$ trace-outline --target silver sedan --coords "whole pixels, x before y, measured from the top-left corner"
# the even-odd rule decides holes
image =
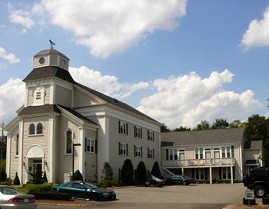
[[[37,207],[37,205],[35,201],[35,196],[31,194],[25,194],[18,191],[14,188],[9,186],[1,185],[0,186],[0,209],[36,209]]]

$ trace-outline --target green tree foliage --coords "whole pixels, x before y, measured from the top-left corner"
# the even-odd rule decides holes
[[[105,161],[104,166],[102,171],[104,175],[104,181],[112,181],[113,177],[113,171],[111,166],[107,161],[106,163]]]
[[[229,126],[229,124],[226,119],[219,118],[221,119],[215,119],[215,121],[212,125],[212,129],[219,129],[228,128]]]
[[[158,178],[162,178],[161,171],[160,173],[160,168],[157,161],[156,160],[153,166],[151,171],[151,175],[152,175]]]
[[[231,122],[229,127],[232,128],[241,128],[246,126],[246,123],[242,122],[239,120],[233,120],[235,121]]]
[[[135,174],[135,181],[139,184],[143,184],[146,180],[146,167],[143,161],[140,161],[137,167]]]
[[[265,166],[269,166],[269,121],[268,117],[267,120],[264,116],[254,115],[250,117],[249,116],[246,126],[246,133],[247,139],[253,141],[258,140],[262,140],[263,144],[263,148],[262,159],[264,163]]]
[[[43,183],[44,183],[48,182],[47,175],[46,177],[46,172],[44,171],[43,179]]]
[[[173,132],[180,132],[185,131],[189,131],[192,129],[185,127],[181,126],[178,128],[173,129]]]
[[[194,129],[197,130],[207,130],[211,128],[209,122],[205,120],[202,120],[201,123],[197,124],[196,128]]]
[[[170,128],[169,130],[166,125],[163,123],[161,127],[161,130],[159,131],[164,132],[170,132]]]
[[[73,176],[73,180],[75,181],[76,180],[81,180],[82,182],[83,178],[83,177],[80,171],[78,170],[76,170]]]
[[[16,171],[15,177],[13,181],[13,184],[16,185],[20,185],[20,181],[17,173]]]
[[[124,162],[123,167],[122,165],[121,176],[121,180],[124,186],[125,185],[133,185],[133,167],[132,163],[130,159],[126,159]]]

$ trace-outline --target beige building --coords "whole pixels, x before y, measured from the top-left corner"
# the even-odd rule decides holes
[[[249,170],[254,167],[263,166],[260,157],[262,153],[262,146],[261,141],[248,142],[245,136],[244,128],[235,128],[233,129],[221,129],[197,131],[173,132],[161,133],[161,165],[176,174],[184,174],[194,178],[197,181],[214,183],[216,181],[220,182],[225,181],[232,182],[241,182],[245,174],[248,174]]]
[[[24,80],[26,87],[26,95],[24,104],[17,112],[17,117],[10,122],[5,128],[8,133],[7,144],[6,171],[9,178],[14,179],[16,171],[22,184],[31,180],[30,173],[34,173],[39,169],[46,173],[49,182],[61,183],[69,180],[73,172],[79,169],[85,180],[102,180],[102,171],[104,163],[108,162],[112,167],[114,175],[114,180],[118,181],[123,163],[126,159],[131,159],[135,170],[140,161],[144,162],[147,169],[150,171],[155,161],[159,162],[160,136],[160,123],[124,103],[74,81],[68,70],[69,64],[69,58],[55,49],[49,49],[38,53],[33,57],[34,67]]]

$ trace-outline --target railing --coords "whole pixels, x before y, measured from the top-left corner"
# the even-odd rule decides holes
[[[224,167],[231,166],[235,165],[235,159],[233,158],[213,158],[211,159],[197,159],[179,160],[168,160],[162,161],[162,166],[167,167],[206,167],[212,166],[220,167]]]

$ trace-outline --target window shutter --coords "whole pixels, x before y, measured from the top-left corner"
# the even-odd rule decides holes
[[[98,153],[98,149],[97,151],[98,147],[98,141],[99,140],[95,139],[95,153]]]
[[[128,156],[128,144],[126,144],[126,156]]]
[[[141,147],[141,159],[143,156],[143,147]]]
[[[121,133],[120,130],[121,125],[120,127],[120,121],[118,121],[118,133]]]
[[[149,158],[149,148],[147,148],[147,158]]]
[[[138,136],[136,134],[136,126],[134,126],[134,137]]]
[[[154,151],[156,150],[152,149],[153,159],[155,159],[155,152]]]
[[[136,145],[134,145],[134,157],[136,157]]]
[[[84,140],[85,145],[84,150],[86,153],[87,149],[87,137],[85,137],[85,142]]]
[[[121,143],[119,141],[118,147],[118,151],[119,155],[121,155],[120,146],[121,148]]]
[[[149,140],[149,130],[147,130],[147,140]]]
[[[126,135],[128,135],[128,123],[126,123]]]
[[[169,160],[169,151],[170,150],[166,149],[166,160]]]
[[[153,143],[155,139],[155,133],[153,131]]]

